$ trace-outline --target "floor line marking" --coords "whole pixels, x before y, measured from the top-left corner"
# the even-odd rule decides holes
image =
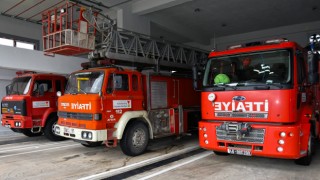
[[[167,172],[177,168],[193,162],[201,159],[213,154],[212,152],[208,151],[206,152],[204,152],[197,155],[191,156],[193,157],[188,158],[189,160],[176,165],[170,167],[157,172],[145,177],[138,179],[141,180],[146,180],[154,177]]]
[[[70,144],[68,143],[46,143],[48,144],[44,144],[32,145],[33,144],[23,146],[21,147],[3,147],[3,149],[0,145],[0,153],[8,152],[9,151],[20,150],[25,149],[38,148],[44,146],[58,145],[61,144],[59,145]],[[9,144],[12,145],[14,144]]]
[[[13,154],[2,156],[0,156],[0,159],[3,158],[15,156],[26,154],[29,154],[38,152],[50,150],[63,148],[65,147],[69,147],[79,145],[77,144],[72,144],[74,145],[70,145],[64,146],[56,147],[44,149],[34,151],[19,153]]]
[[[110,170],[106,172],[103,172],[98,174],[92,175],[78,179],[81,180],[88,180],[95,179],[104,178],[108,176],[114,175],[115,173],[117,174],[121,173],[137,168],[154,163],[155,162],[172,157],[177,156],[177,155],[192,151],[196,149],[200,149],[198,145],[190,147],[180,150],[167,154],[149,159],[135,163],[122,167],[115,169]]]

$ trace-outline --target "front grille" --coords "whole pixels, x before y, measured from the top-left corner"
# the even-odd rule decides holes
[[[215,115],[216,117],[220,117],[237,118],[268,118],[268,114],[266,113],[253,113],[237,112],[216,112]]]
[[[265,129],[252,129],[249,133],[249,134],[241,136],[241,138],[237,137],[237,135],[233,133],[232,134],[228,134],[225,130],[218,129],[218,127],[217,126],[216,131],[217,140],[224,140],[237,142],[241,142],[258,143],[263,143],[264,141]]]
[[[27,116],[27,113],[26,100],[21,100],[23,101],[2,101],[1,104],[1,114],[9,114],[18,115]]]
[[[67,112],[63,112],[59,111],[58,113],[58,117],[63,118],[77,119],[80,120],[91,120],[93,119],[93,115],[92,114],[84,113],[77,113]]]

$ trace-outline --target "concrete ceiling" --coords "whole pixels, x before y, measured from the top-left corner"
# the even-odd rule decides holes
[[[143,15],[149,17],[153,21],[164,28],[167,27],[167,31],[175,31],[174,29],[170,29],[170,24],[175,24],[177,28],[176,29],[188,31],[199,34],[203,37],[209,38],[238,34],[277,27],[316,21],[320,21],[320,0],[240,0],[192,0],[179,5],[156,11],[145,14]]]
[[[0,9],[1,15],[2,15],[19,19],[35,23],[41,23],[42,13],[43,12],[51,9],[55,7],[59,7],[65,4],[66,0],[1,0],[0,3]],[[105,1],[104,0],[102,4],[98,4],[102,2],[95,0],[69,0],[72,2],[76,2],[80,4],[91,6],[93,6],[97,8],[102,11],[106,9],[106,8],[110,8],[121,5],[122,4],[130,1],[132,0],[109,0]]]
[[[320,0],[226,0],[80,0],[78,2],[93,4],[103,10],[110,8],[116,8],[120,6],[127,5],[132,6],[132,13],[149,18],[151,21],[151,30],[150,34],[157,37],[161,36],[166,39],[171,39],[175,37],[181,42],[195,41],[204,42],[210,38],[238,34],[277,27],[316,21],[320,21]],[[0,0],[0,14],[26,20],[36,22],[41,22],[41,12],[45,10],[65,1],[61,0],[54,1],[50,0]]]

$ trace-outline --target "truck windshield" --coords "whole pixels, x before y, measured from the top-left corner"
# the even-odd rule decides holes
[[[255,84],[253,85],[262,84],[287,84],[292,82],[290,58],[291,54],[289,50],[278,50],[274,51],[269,51],[250,53],[227,56],[223,56],[211,58],[208,62],[205,71],[203,82],[203,86],[206,87],[224,85],[234,86],[241,85],[245,86],[246,85]]]
[[[27,94],[30,88],[31,80],[32,80],[31,77],[17,77],[19,78],[14,78],[11,84],[9,85],[8,86],[8,95],[23,95]]]
[[[78,72],[70,75],[68,81],[66,91],[67,94],[96,94],[100,92],[101,91],[102,83],[103,85],[104,72]]]

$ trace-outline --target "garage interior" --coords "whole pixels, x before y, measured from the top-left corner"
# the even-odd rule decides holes
[[[76,3],[89,9],[94,9],[116,24],[116,30],[136,33],[162,41],[169,42],[178,46],[190,47],[205,56],[211,51],[221,51],[232,45],[283,38],[296,42],[303,47],[308,46],[311,35],[320,33],[320,0],[270,0],[266,1],[246,0],[241,1],[233,0],[220,1],[216,0],[98,0],[69,0],[73,3]],[[57,53],[44,53],[44,48],[42,24],[43,12],[62,5],[67,2],[63,0],[52,1],[48,0],[7,0],[0,2],[0,55],[0,98],[6,95],[6,87],[15,76],[17,71],[30,71],[61,74],[66,75],[80,69],[82,63],[88,62],[88,53],[81,53],[69,56],[61,55]],[[283,172],[280,165],[272,171],[275,175],[269,176],[265,179],[284,177],[285,179],[299,177],[298,174],[290,175],[289,169],[283,168]],[[129,68],[137,64],[148,65],[155,63],[143,59],[133,58],[128,58],[119,64]],[[218,157],[230,165],[230,161],[235,160],[238,164],[232,166],[238,169],[242,160],[234,157],[229,160]],[[173,64],[167,63],[167,67],[171,65],[184,69],[190,69],[192,64]],[[241,172],[241,168],[230,173],[230,176],[219,176],[219,178],[235,179],[231,176]],[[179,170],[177,175],[172,176],[178,179],[189,179],[193,176],[179,176]],[[318,172],[314,169],[306,171],[313,174],[310,179],[318,179],[313,175]],[[250,178],[263,179],[264,172],[259,173],[255,176]],[[265,163],[259,157],[253,164]],[[282,165],[291,167],[290,163],[283,161]],[[313,164],[319,164],[320,160],[318,157]],[[272,164],[278,161],[266,160]],[[293,167],[298,172],[302,170],[297,167]],[[121,154],[112,149],[111,153]],[[244,163],[252,163],[247,158]],[[132,179],[142,178],[144,177],[137,176]],[[113,55],[115,59],[121,56]],[[96,175],[93,179],[102,177]],[[70,175],[65,177],[75,178]],[[167,179],[171,177],[162,176]],[[41,175],[35,178],[42,178]]]

